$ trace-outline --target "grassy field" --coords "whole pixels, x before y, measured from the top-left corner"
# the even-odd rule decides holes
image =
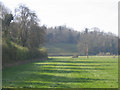
[[[62,43],[55,43],[53,44],[49,43],[51,44],[47,44],[46,43],[45,48],[47,48],[48,54],[51,55],[72,55],[80,53],[79,52],[77,45],[78,44],[74,44]]]
[[[49,57],[49,60],[40,61],[23,65],[16,66],[9,68],[4,69],[3,72],[3,83],[2,87],[5,88],[118,88],[118,58],[108,57],[98,57],[92,56],[87,59],[83,56],[80,57],[75,59],[76,58],[66,57]]]

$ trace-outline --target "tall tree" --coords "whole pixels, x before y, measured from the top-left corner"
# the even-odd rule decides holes
[[[38,22],[39,20],[37,17],[36,13],[35,13],[32,11],[27,7],[23,5],[19,6],[15,11],[16,13],[15,20],[16,18],[15,22],[18,23],[19,27],[18,34],[18,41],[19,41],[18,43],[23,46],[26,46],[31,49],[32,48],[37,48],[45,41],[44,38],[46,32],[45,31],[46,27],[44,26],[39,26]]]

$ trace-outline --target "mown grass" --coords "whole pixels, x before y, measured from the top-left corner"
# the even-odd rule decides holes
[[[77,44],[61,43],[56,43],[52,44],[54,43],[48,43],[50,44],[46,44],[45,47],[46,49],[47,47],[48,54],[51,55],[72,55],[80,53],[79,52],[78,47],[77,49]]]
[[[4,69],[3,72],[3,83],[2,87],[5,88],[118,88],[118,58],[108,57],[96,57],[92,56],[88,58],[90,59],[86,59],[86,57],[73,58],[69,57],[49,57],[49,60],[40,61],[33,63],[26,64]]]

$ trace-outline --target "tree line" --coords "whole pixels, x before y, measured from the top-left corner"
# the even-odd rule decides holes
[[[107,33],[104,32],[99,29],[100,28],[94,27],[90,30],[88,28],[84,28],[86,29],[80,32],[81,31],[75,31],[75,30],[65,26],[66,25],[61,25],[63,26],[52,27],[48,28],[47,31],[46,39],[48,43],[64,43],[73,44],[77,44],[79,52],[78,54],[81,55],[86,55],[86,47],[88,50],[88,54],[91,55],[95,55],[99,54],[103,55],[107,53],[108,54],[118,54],[118,39],[119,39],[117,35],[114,34],[109,32]]]

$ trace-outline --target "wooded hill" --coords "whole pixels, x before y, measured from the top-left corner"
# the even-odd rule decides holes
[[[48,50],[48,54],[51,55],[74,55],[72,54],[85,55],[86,53],[86,47],[88,47],[88,54],[91,55],[95,55],[99,54],[103,55],[108,54],[118,54],[118,39],[117,35],[114,34],[109,32],[110,33],[106,33],[100,30],[99,28],[95,27],[94,27],[90,30],[87,28],[84,29],[86,30],[79,32],[80,31],[76,31],[70,28],[65,26],[65,25],[61,26],[58,26],[53,28],[53,27],[47,29],[47,34],[46,39],[47,41],[46,45],[45,45]]]

